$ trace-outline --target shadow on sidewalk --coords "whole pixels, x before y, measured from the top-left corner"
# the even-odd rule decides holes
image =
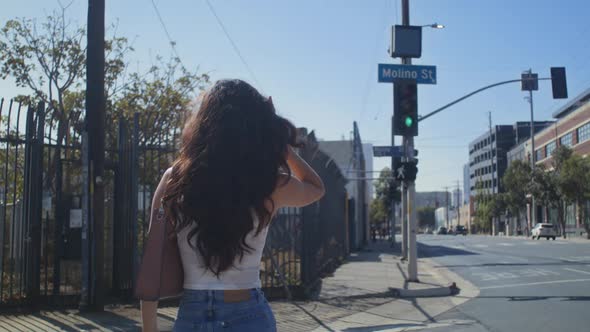
[[[447,256],[475,255],[479,255],[479,253],[474,252],[450,247],[435,245],[429,245],[422,243],[418,242],[419,257],[424,258],[438,257]]]
[[[550,299],[558,299],[562,301],[590,301],[590,296],[544,296],[539,296],[478,296],[477,299],[505,299],[510,302],[515,301],[524,301],[522,302],[531,301],[542,301]]]
[[[341,331],[345,332],[343,331],[350,332],[364,332],[379,331],[399,328],[420,327],[426,326],[424,324],[416,323],[417,324],[409,323],[403,323],[401,324],[392,324],[380,325],[365,327],[346,328]]]
[[[494,263],[472,264],[467,264],[445,265],[440,265],[436,268],[459,268],[482,267],[515,266],[523,267],[526,266],[588,266],[590,263],[589,261],[575,261],[560,260],[557,262],[546,262],[528,263],[524,262],[520,263]]]
[[[56,329],[69,332],[102,330],[125,331],[141,331],[141,327],[139,323],[122,315],[120,315],[107,311],[96,313],[79,313],[71,314],[74,312],[59,310],[36,313],[21,315],[12,315],[4,317],[3,324],[9,325],[8,328],[15,331],[29,331],[33,325],[37,329],[48,331],[55,331]]]

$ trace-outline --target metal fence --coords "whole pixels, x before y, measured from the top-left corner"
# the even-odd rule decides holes
[[[326,194],[319,202],[303,208],[303,240],[302,281],[306,296],[321,278],[331,273],[339,266],[349,253],[350,249],[349,234],[349,221],[348,196],[345,188],[346,180],[340,170],[328,155],[318,150],[312,136],[308,141],[308,147],[302,151],[302,156],[314,169],[322,179],[326,188]]]
[[[82,205],[83,197],[82,144],[80,121],[81,113],[71,112],[66,116],[46,108],[43,104],[31,106],[2,98],[0,107],[0,308],[45,306],[60,307],[79,306],[82,289]],[[109,124],[119,129],[107,135],[105,174],[104,269],[93,273],[104,273],[106,291],[109,301],[130,301],[149,221],[152,195],[164,171],[169,167],[176,156],[180,130],[162,131],[154,130],[153,125],[156,114],[144,115],[135,114],[132,119],[118,119]],[[312,137],[310,146],[301,153],[323,178],[327,188],[327,194],[320,202],[304,208],[284,208],[279,211],[272,222],[261,265],[261,279],[263,287],[270,297],[300,296],[323,275],[332,271],[348,253],[346,192],[344,179],[333,163],[329,165],[327,156],[318,151]]]

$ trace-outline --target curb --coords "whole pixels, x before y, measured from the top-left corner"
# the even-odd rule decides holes
[[[454,282],[450,286],[442,287],[435,287],[423,289],[401,289],[393,288],[391,289],[393,296],[401,298],[421,298],[440,297],[444,297],[453,295],[457,294],[459,290]]]

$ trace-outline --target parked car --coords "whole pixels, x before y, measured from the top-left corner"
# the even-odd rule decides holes
[[[550,237],[554,240],[556,239],[557,233],[555,228],[553,224],[547,223],[537,223],[532,230],[532,239],[537,239],[538,241],[541,237],[545,237],[548,241]]]
[[[455,235],[462,235],[466,236],[467,234],[467,228],[465,226],[459,225],[455,227]]]
[[[446,235],[447,233],[447,228],[443,226],[442,226],[438,228],[436,232],[437,235]]]

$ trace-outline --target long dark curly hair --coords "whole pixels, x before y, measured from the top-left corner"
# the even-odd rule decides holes
[[[256,213],[259,221],[255,231],[257,236],[269,223],[274,206],[271,195],[280,182],[280,172],[291,174],[286,161],[288,145],[298,146],[296,128],[286,119],[277,115],[271,100],[262,96],[255,88],[242,80],[222,80],[215,83],[203,97],[199,110],[189,117],[182,132],[180,153],[173,165],[163,198],[164,209],[175,221],[177,232],[186,227],[194,225],[188,234],[187,241],[202,257],[206,268],[218,276],[224,271],[232,267],[236,259],[242,259],[244,254],[253,249],[245,242],[246,236],[255,226],[252,212]],[[195,247],[189,241],[196,236]]]

